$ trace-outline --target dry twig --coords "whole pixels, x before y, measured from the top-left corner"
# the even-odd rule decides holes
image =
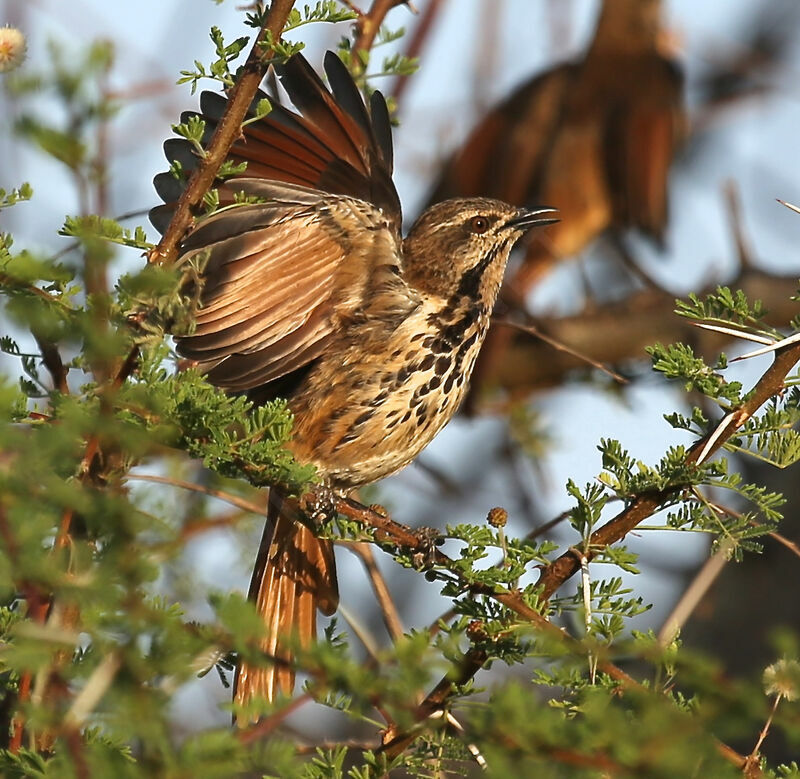
[[[231,147],[241,131],[241,126],[268,66],[271,57],[263,53],[261,45],[270,34],[277,39],[284,27],[289,14],[294,4],[294,0],[273,0],[265,17],[263,26],[256,39],[245,63],[241,74],[232,90],[224,113],[216,128],[204,155],[198,162],[181,197],[171,220],[159,243],[148,254],[148,262],[168,264],[175,260],[180,241],[191,224],[195,210],[199,207],[205,194],[212,185],[219,169],[226,158]]]

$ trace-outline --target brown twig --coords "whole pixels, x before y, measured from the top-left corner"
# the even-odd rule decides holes
[[[382,614],[383,619],[392,641],[397,642],[405,633],[396,607],[384,577],[377,565],[372,547],[367,543],[349,542],[344,545],[361,559],[368,577],[373,588],[374,593]]]
[[[724,186],[724,194],[729,213],[731,232],[735,242],[740,268],[747,270],[754,267],[753,253],[744,231],[741,200],[737,183],[733,180],[729,180]]]
[[[242,744],[247,745],[269,735],[291,714],[306,703],[312,700],[312,696],[307,692],[293,699],[284,707],[249,727],[237,730],[237,738]]]
[[[768,536],[784,546],[792,552],[796,556],[800,557],[800,546],[796,543],[786,538],[782,535],[776,532],[770,532]]]
[[[723,434],[712,440],[717,431],[713,431],[698,441],[690,448],[686,458],[686,465],[697,464],[701,453],[707,458],[715,452],[770,398],[782,391],[787,374],[800,358],[800,344],[795,344],[776,353],[773,363],[757,383],[744,403],[727,418],[729,422]],[[644,520],[657,511],[666,502],[681,490],[682,486],[676,486],[667,490],[639,495],[619,514],[592,534],[589,540],[589,548],[586,553],[590,561],[596,552],[619,541]],[[580,563],[571,552],[567,552],[548,565],[542,572],[538,581],[543,599],[549,599],[557,589],[579,570]],[[710,446],[706,445],[713,440]]]
[[[224,113],[216,128],[204,155],[193,172],[186,187],[179,200],[172,218],[160,242],[148,254],[148,262],[170,264],[175,258],[179,244],[192,222],[195,210],[212,184],[220,167],[241,130],[241,126],[271,59],[271,55],[262,51],[261,45],[270,34],[277,39],[284,27],[289,14],[294,4],[294,0],[273,0],[264,19],[264,23],[243,66],[241,74],[232,90]]]
[[[141,481],[164,484],[196,492],[219,499],[247,512],[263,516],[266,511],[265,507],[239,497],[225,491],[212,488],[172,477],[164,477],[151,474],[127,474],[125,478],[129,480]]]
[[[757,741],[753,749],[746,759],[746,764],[747,768],[758,768],[759,764],[759,751],[770,730],[773,719],[781,700],[782,695],[776,695],[775,700],[769,712],[768,716],[762,729],[759,734]]]
[[[356,32],[356,39],[351,53],[353,66],[358,69],[363,69],[360,53],[370,51],[386,16],[390,10],[402,4],[407,4],[407,0],[374,0],[368,12],[360,14],[355,24]]]
[[[473,647],[466,652],[459,666],[451,673],[439,682],[417,708],[414,715],[415,722],[423,722],[441,709],[455,687],[465,684],[478,672],[488,658],[484,651]],[[418,734],[414,729],[399,732],[394,728],[385,730],[381,751],[385,751],[390,758],[395,757],[411,744]]]
[[[697,354],[706,355],[717,353],[731,339],[717,333],[699,331],[686,320],[674,316],[675,293],[646,289],[634,293],[622,301],[607,302],[565,317],[551,317],[540,320],[540,325],[551,337],[581,353],[590,353],[597,362],[613,365],[626,361],[645,359],[645,347],[657,342],[666,343],[681,341],[693,344]],[[585,367],[583,362],[567,353],[553,350],[549,345],[532,338],[517,337],[497,360],[490,384],[514,398],[526,397],[534,391],[563,385],[566,375]],[[797,289],[797,273],[780,276],[753,270],[746,270],[734,278],[718,282],[734,288],[740,288],[750,300],[760,299],[768,311],[766,323],[779,328],[797,314],[797,303],[791,299]],[[716,282],[697,294],[702,297],[715,289]]]
[[[526,540],[534,540],[543,535],[563,522],[572,514],[571,510],[565,510],[555,517],[542,525],[531,530],[525,537]]]
[[[556,350],[570,355],[604,373],[621,385],[629,384],[629,380],[622,376],[605,365],[582,353],[570,347],[557,339],[546,334],[539,328],[531,323],[523,323],[504,318],[491,320],[493,324],[513,328],[536,337]]]
[[[796,543],[786,538],[778,532],[772,531],[767,534],[768,537],[774,540],[782,545],[795,555],[800,557],[800,546]],[[713,509],[726,514],[731,517],[738,520],[742,520],[742,513],[734,510],[729,507],[714,503],[708,503]],[[748,523],[754,527],[759,526],[759,523],[753,519]]]
[[[730,551],[730,544],[723,544],[712,556],[708,558],[684,591],[664,622],[658,634],[659,644],[663,647],[668,646],[676,638],[683,626],[697,607],[704,596],[719,576],[728,560],[728,555]]]

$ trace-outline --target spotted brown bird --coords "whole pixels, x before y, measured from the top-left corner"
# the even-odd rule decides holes
[[[222,203],[231,203],[233,193],[243,193],[251,202],[232,204],[199,221],[181,245],[182,260],[207,254],[195,332],[177,340],[178,352],[196,363],[212,384],[261,402],[276,396],[287,397],[295,422],[289,447],[298,461],[315,465],[319,477],[334,490],[348,491],[396,472],[412,461],[456,412],[487,329],[510,249],[530,227],[554,221],[552,209],[523,209],[485,198],[451,200],[431,206],[402,238],[400,201],[392,181],[392,143],[389,116],[383,96],[374,92],[367,108],[346,68],[333,53],[324,58],[330,91],[299,54],[276,70],[295,110],[275,103],[269,116],[245,125],[230,154],[235,163],[246,163],[246,172],[222,184]],[[279,662],[257,667],[242,663],[238,670],[234,699],[242,705],[257,695],[269,699],[291,692],[295,678],[286,635],[306,646],[315,636],[316,610],[333,613],[338,600],[332,544],[296,520],[297,501],[278,488],[271,489],[266,527],[249,592],[267,625],[262,651]],[[167,204],[153,211],[152,221],[162,230],[183,185],[182,175],[161,174],[155,187]],[[206,92],[200,106],[209,134],[225,109],[225,98]],[[166,153],[186,174],[196,161],[186,141],[167,141]]]
[[[668,177],[674,154],[686,131],[682,72],[670,52],[665,51],[660,0],[604,0],[594,36],[584,57],[552,68],[520,86],[480,121],[444,169],[431,200],[457,196],[490,196],[520,205],[545,201],[558,208],[563,220],[541,240],[528,241],[525,257],[508,285],[511,298],[518,302],[554,263],[575,255],[604,231],[634,228],[661,243],[668,220]]]

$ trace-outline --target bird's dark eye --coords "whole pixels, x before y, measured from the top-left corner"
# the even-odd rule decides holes
[[[470,231],[475,234],[482,234],[486,233],[490,226],[490,220],[485,216],[479,216],[471,217],[469,224]]]

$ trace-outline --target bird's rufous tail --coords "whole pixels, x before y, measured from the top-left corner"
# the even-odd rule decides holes
[[[237,668],[234,686],[234,703],[245,704],[258,696],[272,702],[278,694],[291,695],[295,678],[291,649],[292,645],[307,646],[316,638],[316,613],[318,609],[327,615],[332,614],[338,605],[335,563],[332,543],[315,537],[309,528],[296,520],[299,510],[297,500],[284,495],[276,487],[270,490],[266,525],[260,546],[250,586],[249,597],[254,602],[266,625],[266,635],[261,644],[262,651],[277,662],[256,666],[243,662]]]

